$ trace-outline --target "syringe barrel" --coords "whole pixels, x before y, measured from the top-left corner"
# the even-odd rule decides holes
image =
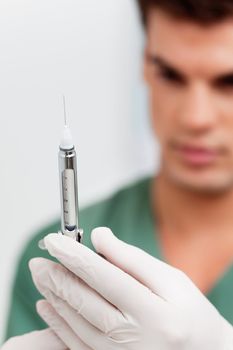
[[[74,148],[69,150],[65,150],[60,147],[59,154],[59,172],[60,186],[61,208],[61,233],[77,240],[81,242],[82,231],[79,227],[78,210],[78,196],[77,173],[77,161],[76,152]]]

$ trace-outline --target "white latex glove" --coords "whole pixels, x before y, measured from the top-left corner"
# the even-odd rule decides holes
[[[37,331],[20,336],[15,337],[8,340],[1,348],[1,350],[65,350],[68,348],[64,344],[54,333],[51,329],[41,331]]]
[[[107,228],[101,228],[93,231],[92,240],[97,252],[103,254],[109,261],[105,260],[91,250],[67,237],[51,234],[45,238],[45,244],[50,254],[58,259],[62,265],[40,258],[32,259],[30,266],[35,284],[48,301],[52,305],[52,309],[46,301],[38,304],[38,311],[42,317],[70,349],[75,350],[93,349],[98,350],[208,350],[233,350],[233,328],[219,313],[184,273],[152,257],[139,249],[121,242]]]

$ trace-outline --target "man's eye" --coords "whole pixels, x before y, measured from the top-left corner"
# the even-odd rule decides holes
[[[173,83],[177,83],[179,84],[184,83],[184,81],[181,76],[174,71],[169,69],[160,69],[158,72],[158,74],[161,78],[165,80]]]
[[[233,88],[233,74],[232,76],[228,76],[221,78],[216,81],[214,85],[219,88]]]

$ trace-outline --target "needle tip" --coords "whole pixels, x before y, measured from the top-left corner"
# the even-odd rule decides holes
[[[63,93],[62,97],[63,95],[63,100],[64,114],[64,118],[65,126],[67,126],[67,121],[66,106],[65,96]]]

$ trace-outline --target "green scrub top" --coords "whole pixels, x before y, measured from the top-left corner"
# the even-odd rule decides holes
[[[151,192],[152,178],[147,178],[119,191],[110,198],[87,208],[81,211],[80,216],[80,225],[84,230],[84,244],[93,249],[90,238],[90,234],[93,228],[101,226],[107,226],[123,241],[141,248],[151,255],[162,260],[163,259],[159,245],[157,234],[156,222],[152,212],[151,197],[150,199]],[[44,228],[32,238],[26,247],[19,262],[12,293],[10,309],[6,334],[6,338],[45,328],[45,324],[36,313],[35,306],[37,300],[42,299],[34,286],[31,277],[28,267],[28,262],[31,258],[40,256],[50,258],[46,251],[41,251],[38,247],[38,241],[49,233],[58,232],[60,228],[60,222],[57,221]],[[225,273],[207,296],[210,301],[229,322],[233,325],[233,265]]]

